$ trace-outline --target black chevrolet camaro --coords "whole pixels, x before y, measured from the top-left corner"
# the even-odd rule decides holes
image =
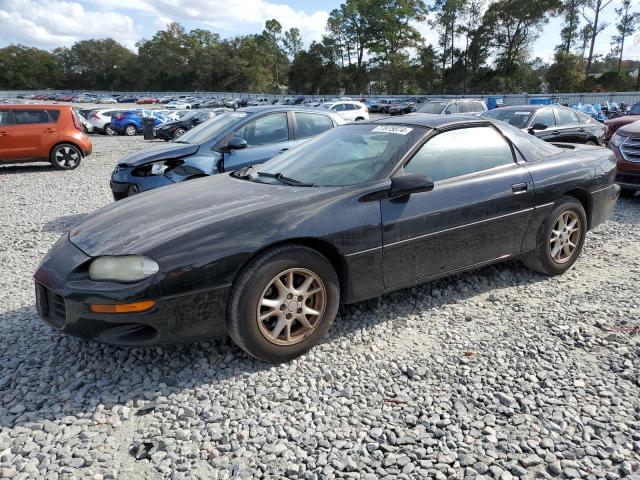
[[[499,121],[474,117],[411,114],[403,117],[337,127],[261,165],[148,192],[99,209],[76,225],[53,246],[35,272],[37,308],[42,318],[56,329],[85,338],[126,346],[161,345],[198,340],[227,334],[252,356],[269,361],[285,361],[300,355],[319,342],[334,321],[339,303],[357,302],[418,283],[514,257],[521,258],[527,266],[549,275],[561,274],[575,264],[588,231],[609,218],[620,190],[614,183],[616,165],[613,153],[600,147],[568,146],[561,149]]]

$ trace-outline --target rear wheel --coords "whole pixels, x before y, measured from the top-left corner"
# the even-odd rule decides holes
[[[175,130],[174,134],[174,138],[180,137],[181,135],[185,133],[186,130],[183,128],[179,128]]]
[[[522,261],[529,268],[548,275],[556,275],[564,273],[575,263],[583,247],[587,229],[587,223],[586,214],[582,205],[578,200],[572,197],[563,197],[558,203],[542,224],[538,233],[536,249],[522,257]]]
[[[125,127],[124,132],[126,136],[135,136],[137,133],[137,129],[134,124],[130,124]]]
[[[255,259],[243,272],[235,282],[229,305],[228,330],[233,341],[249,354],[263,361],[274,362],[288,361],[301,355],[318,343],[329,329],[335,318],[339,302],[339,282],[335,271],[331,264],[324,256],[309,248],[297,245],[287,245],[270,250]]]
[[[113,128],[110,123],[107,123],[103,128],[104,133],[109,136],[112,136],[116,134],[116,132]]]
[[[61,170],[72,170],[78,167],[82,158],[82,152],[75,146],[71,144],[60,144],[53,148],[50,154],[50,160],[54,167]]]

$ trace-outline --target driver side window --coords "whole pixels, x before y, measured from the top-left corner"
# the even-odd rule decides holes
[[[543,108],[538,111],[535,116],[531,124],[532,125],[539,124],[543,124],[548,127],[555,126],[556,124],[555,116],[553,110],[550,108]]]
[[[456,177],[514,163],[513,155],[510,147],[506,140],[492,127],[473,127],[453,130],[441,133],[430,139],[414,156],[404,168],[405,173],[418,173],[426,175],[435,181]]]
[[[287,113],[275,113],[263,116],[251,121],[236,131],[235,135],[242,138],[247,141],[248,146],[259,146],[289,141]]]

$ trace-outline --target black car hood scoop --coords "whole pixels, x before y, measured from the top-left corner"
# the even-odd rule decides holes
[[[123,159],[118,162],[118,165],[123,165],[131,167],[137,167],[152,162],[182,157],[196,153],[199,149],[200,145],[196,144],[177,143],[169,142],[169,143],[134,152],[125,156]]]

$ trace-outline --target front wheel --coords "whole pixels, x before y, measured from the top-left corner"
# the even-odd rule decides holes
[[[542,224],[538,233],[536,249],[522,257],[522,261],[529,268],[548,275],[559,275],[570,269],[577,259],[583,247],[587,231],[587,220],[585,211],[581,203],[576,198],[564,196],[558,203]]]
[[[177,138],[184,134],[186,130],[183,128],[179,128],[175,130],[174,134],[174,138]]]
[[[50,154],[50,161],[55,168],[61,170],[72,170],[78,167],[82,158],[82,153],[77,147],[71,144],[60,144],[53,148]]]
[[[238,346],[257,359],[270,362],[284,362],[302,355],[319,342],[329,329],[335,319],[339,303],[339,282],[334,268],[326,258],[315,250],[299,245],[285,245],[268,251],[257,258],[247,267],[235,282],[229,305],[228,330],[231,337]]]

